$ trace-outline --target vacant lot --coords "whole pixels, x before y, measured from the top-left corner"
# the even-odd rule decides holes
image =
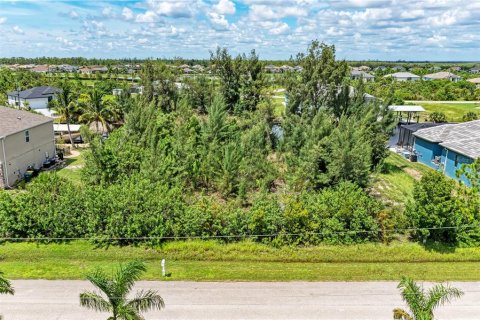
[[[388,204],[402,208],[404,207],[407,201],[411,199],[415,181],[420,179],[422,175],[432,171],[432,169],[420,163],[413,163],[405,159],[401,156],[392,152],[385,161],[382,172],[374,174],[372,180],[372,185],[371,187],[372,193],[380,198]]]
[[[144,278],[150,280],[161,279],[160,259],[165,258],[167,262],[167,271],[172,275],[166,280],[224,281],[228,280],[249,281],[287,281],[296,280],[319,281],[325,280],[342,281],[397,280],[404,274],[419,280],[480,280],[480,248],[457,249],[443,246],[422,246],[410,243],[397,243],[389,246],[378,244],[370,244],[346,246],[322,246],[302,248],[294,247],[275,248],[246,241],[234,244],[223,244],[211,241],[172,242],[156,248],[147,248],[138,246],[98,248],[84,241],[78,241],[68,244],[9,243],[0,246],[0,270],[4,271],[7,277],[15,279],[83,279],[86,273],[98,267],[113,268],[119,263],[135,259],[143,259],[148,265],[148,271]]]
[[[410,101],[407,103],[412,103],[420,105],[424,107],[427,113],[422,116],[421,120],[425,121],[429,114],[433,112],[443,112],[446,116],[448,121],[453,122],[458,122],[462,121],[462,117],[467,113],[473,111],[480,115],[480,102],[447,102],[425,101]]]

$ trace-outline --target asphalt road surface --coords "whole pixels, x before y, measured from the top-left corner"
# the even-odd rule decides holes
[[[392,308],[404,306],[394,282],[243,282],[164,282],[144,281],[137,284],[136,289],[154,289],[159,291],[167,304],[164,310],[145,314],[147,320],[162,319],[210,319],[327,319],[383,320],[392,319]],[[15,296],[0,296],[0,313],[4,315],[4,320],[98,320],[105,320],[109,316],[79,307],[79,294],[86,289],[93,289],[87,281],[18,280],[13,282],[16,292]],[[465,295],[459,300],[439,309],[436,320],[445,320],[480,319],[480,282],[463,282],[451,284],[465,291]]]

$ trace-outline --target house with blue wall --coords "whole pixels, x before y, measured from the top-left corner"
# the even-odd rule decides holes
[[[467,122],[456,124],[446,124],[434,127],[422,129],[415,132],[414,149],[417,155],[418,161],[431,167],[436,170],[441,171],[446,175],[457,180],[456,171],[464,164],[471,164],[475,159],[480,158],[480,120]],[[463,176],[459,178],[464,183],[469,184],[468,180]]]

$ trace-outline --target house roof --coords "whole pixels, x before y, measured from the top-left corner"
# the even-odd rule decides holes
[[[396,72],[398,73],[389,74],[383,77],[405,78],[420,78],[419,76],[409,72]]]
[[[54,133],[55,132],[66,132],[68,131],[68,127],[67,124],[53,124]],[[79,132],[81,127],[81,125],[77,124],[71,124],[69,125],[71,133],[72,132]]]
[[[366,72],[358,70],[352,70],[351,72],[351,76],[354,77],[361,77],[365,79],[369,79],[374,78],[374,76]]]
[[[424,112],[425,110],[422,106],[404,105],[393,105],[389,106],[389,109],[394,112]]]
[[[473,159],[480,158],[480,137],[474,137],[476,138],[471,138],[463,140],[453,141],[442,143],[440,145],[448,149],[464,155]]]
[[[457,152],[469,157],[474,158],[480,157],[480,120],[473,121],[456,124],[446,124],[436,127],[419,130],[413,134],[422,139],[432,142],[437,143],[446,148]]]
[[[5,107],[0,106],[0,137],[4,137],[45,123],[53,122],[53,119],[42,115],[32,113],[27,111],[21,110]]]
[[[474,79],[469,79],[468,81],[475,84],[480,84],[480,78],[472,78]]]
[[[61,90],[57,88],[49,86],[42,86],[38,87],[34,87],[23,91],[16,91],[8,92],[7,95],[15,97],[20,96],[20,98],[25,99],[44,98],[55,94],[61,92]]]
[[[424,78],[433,79],[461,79],[461,77],[449,72],[438,72],[436,73],[428,74],[424,76]]]

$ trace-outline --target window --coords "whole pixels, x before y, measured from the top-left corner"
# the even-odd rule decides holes
[[[455,155],[454,166],[457,167],[458,166],[459,158],[458,160],[459,156],[457,155]]]
[[[29,132],[27,129],[25,132],[25,142],[29,143],[28,142],[30,141]]]

